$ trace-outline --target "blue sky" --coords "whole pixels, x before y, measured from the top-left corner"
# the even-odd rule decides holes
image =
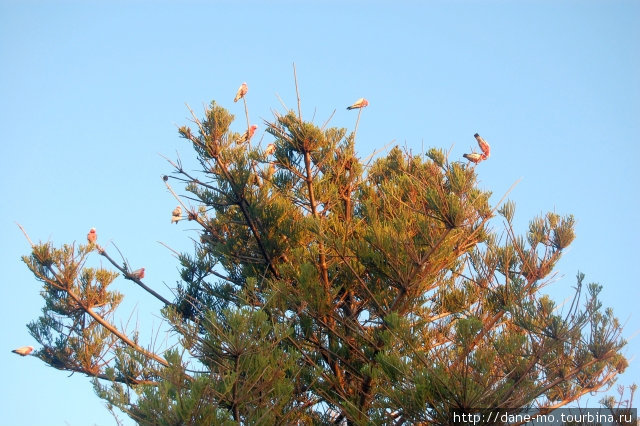
[[[578,269],[586,274],[586,281],[604,284],[602,298],[626,324],[625,335],[629,339],[640,331],[640,282],[631,267],[638,261],[639,201],[640,68],[640,2],[636,1],[476,1],[382,2],[206,2],[202,1],[64,2],[0,1],[0,164],[3,207],[0,211],[0,265],[4,295],[0,302],[3,379],[3,422],[14,425],[109,425],[115,423],[84,377],[57,371],[30,357],[22,358],[8,352],[15,347],[35,343],[24,325],[39,316],[42,303],[37,284],[19,258],[30,250],[15,221],[23,225],[33,240],[50,240],[57,244],[83,242],[89,227],[96,226],[101,243],[114,242],[134,267],[146,267],[147,283],[169,298],[179,275],[174,257],[158,240],[178,250],[191,250],[189,223],[170,226],[170,213],[176,203],[159,178],[172,169],[159,154],[180,158],[195,168],[189,146],[177,136],[176,126],[188,123],[187,102],[198,114],[213,98],[242,119],[243,107],[231,101],[242,81],[249,83],[248,103],[251,122],[258,124],[257,138],[265,136],[263,120],[272,118],[271,109],[282,110],[278,95],[290,109],[296,105],[291,63],[296,64],[304,117],[321,124],[335,111],[332,126],[353,128],[357,114],[344,109],[363,95],[370,103],[359,122],[357,150],[364,157],[388,144],[405,145],[416,153],[433,146],[451,149],[452,160],[475,147],[474,132],[481,133],[493,147],[490,160],[477,166],[481,187],[494,191],[494,203],[519,179],[509,197],[517,203],[515,229],[523,234],[531,217],[551,210],[577,217],[577,238],[557,267],[558,279],[546,290],[560,302],[570,295]],[[123,323],[135,309],[129,328],[137,324],[150,334],[161,328],[160,304],[127,281],[119,280],[115,286],[127,295],[122,314]],[[625,349],[632,363],[618,383],[640,382],[640,343],[636,335]],[[96,256],[90,264],[105,264]],[[240,119],[234,130],[244,130]],[[600,396],[589,397],[593,406]]]

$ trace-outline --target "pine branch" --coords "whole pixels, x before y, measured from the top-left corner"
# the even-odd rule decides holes
[[[130,274],[129,271],[117,264],[107,253],[105,249],[97,245],[96,244],[98,253],[104,257],[115,267],[122,273],[125,278],[134,282],[146,291],[162,302],[168,306],[176,306],[154,290],[149,287],[143,283],[140,279]]]
[[[97,313],[90,307],[85,305],[82,301],[81,297],[71,290],[71,285],[65,284],[58,274],[51,265],[43,262],[38,257],[34,250],[33,255],[37,258],[39,263],[51,274],[54,279],[53,281],[33,270],[32,271],[37,277],[58,289],[63,291],[74,301],[77,306],[91,317],[99,324],[124,343],[132,348],[146,357],[151,359],[168,368],[169,366],[168,362],[158,355],[145,349],[136,343]],[[25,235],[33,248],[35,247],[22,227],[18,225]],[[187,379],[191,380],[190,376],[185,375]]]
[[[131,377],[121,377],[117,376],[113,377],[106,374],[93,372],[83,368],[69,365],[51,365],[46,357],[35,355],[44,362],[59,370],[68,371],[75,373],[81,373],[87,376],[111,382],[118,382],[128,386],[135,385],[145,385],[158,386],[160,382],[149,380],[139,379]]]
[[[280,275],[273,263],[273,261],[265,248],[256,224],[250,214],[248,209],[249,203],[248,201],[230,174],[226,164],[222,160],[219,156],[215,156],[215,160],[222,171],[225,178],[230,185],[234,195],[236,204],[239,206],[248,226],[252,233],[262,255],[270,270],[277,279]],[[181,168],[178,168],[178,172],[185,175],[193,182],[209,188],[218,190],[217,188],[203,183],[194,178]],[[198,126],[199,126],[202,134],[206,134],[200,122],[197,118],[192,110],[187,105]],[[206,226],[197,218],[195,219],[204,227]],[[168,188],[170,186],[165,182]]]

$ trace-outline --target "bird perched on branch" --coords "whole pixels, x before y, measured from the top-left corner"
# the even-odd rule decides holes
[[[275,152],[276,148],[275,144],[271,143],[269,144],[268,144],[264,152],[265,156],[267,156],[271,155]]]
[[[248,91],[248,87],[246,83],[247,82],[243,82],[241,86],[239,88],[234,99],[234,102],[236,102],[240,99],[244,97]]]
[[[182,219],[181,214],[182,216],[182,211],[181,206],[177,206],[172,212],[172,216],[171,223],[173,223],[175,222],[176,224]]]
[[[266,176],[267,179],[271,179],[275,173],[276,171],[276,167],[274,162],[270,162],[269,167],[267,171]]]
[[[478,133],[474,134],[474,135],[483,154],[482,155],[482,160],[485,160],[489,158],[490,154],[490,146]]]
[[[18,348],[11,351],[12,352],[22,356],[26,356],[30,354],[34,349],[32,346],[24,346],[19,348]]]
[[[87,235],[87,240],[89,244],[95,244],[97,237],[96,229],[92,227]]]
[[[357,109],[365,107],[369,104],[367,100],[363,98],[359,98],[355,103],[348,107],[347,106],[347,110]]]
[[[251,125],[249,129],[236,141],[239,143],[244,143],[249,141],[253,136],[257,128],[257,125]]]
[[[139,280],[145,277],[145,268],[141,268],[136,270],[135,270],[130,273],[131,277],[135,278]]]
[[[472,152],[471,154],[464,154],[463,157],[476,164],[477,164],[483,160],[483,154],[476,153]]]

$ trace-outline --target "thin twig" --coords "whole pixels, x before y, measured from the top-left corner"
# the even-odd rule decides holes
[[[275,95],[278,100],[285,110],[285,111],[289,111],[288,107],[286,105],[280,96],[279,96],[277,92]],[[275,116],[276,114],[276,112],[272,110],[272,113],[273,111]]]
[[[22,226],[17,222],[15,222],[16,224],[20,229],[23,233],[32,248],[35,246]]]
[[[365,168],[368,167],[374,156],[380,152],[387,150],[390,145],[396,142],[395,138],[390,141],[381,148],[373,151],[370,155],[363,160],[362,163]],[[355,136],[354,134],[354,138],[355,140]]]
[[[166,244],[160,241],[158,241],[156,242],[162,245],[166,248],[170,250],[176,257],[178,257],[182,254],[180,253],[174,249],[170,247]]]
[[[246,96],[243,96],[243,101],[244,105],[245,113],[247,124],[247,132],[250,132],[250,122],[249,117],[247,104],[246,100]],[[247,142],[248,142],[248,147],[250,151],[251,148],[251,138],[250,136]],[[248,135],[251,133],[247,133]]]
[[[297,78],[296,72],[295,63],[293,63],[293,68],[295,85],[297,98],[298,112],[299,122],[302,123],[301,106],[301,104],[299,92]]]
[[[123,263],[128,271],[132,269],[126,258],[124,256],[120,249],[119,249],[115,243],[111,242],[120,255],[123,261]]]
[[[336,110],[335,108],[329,117],[322,126],[321,129],[322,130],[326,129],[325,128],[333,117],[336,112]]]
[[[355,143],[356,136],[359,122],[361,113],[362,111],[362,107],[360,107],[359,110],[357,120],[355,126],[354,132],[354,136],[353,138]]]
[[[98,253],[106,258],[110,261],[110,263],[120,271],[121,271],[124,277],[134,282],[151,294],[166,305],[173,306],[173,304],[154,290],[146,285],[139,279],[135,277],[128,271],[124,268],[117,264],[106,252],[103,248],[98,246]]]

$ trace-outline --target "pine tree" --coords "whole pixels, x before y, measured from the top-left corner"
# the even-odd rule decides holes
[[[584,284],[584,275],[578,274],[574,300],[561,307],[540,291],[550,280],[561,254],[574,239],[574,218],[551,213],[532,219],[525,237],[513,232],[514,202],[490,206],[490,193],[478,188],[474,164],[450,160],[442,150],[432,149],[425,155],[414,155],[395,147],[386,155],[365,163],[355,155],[355,133],[303,121],[300,112],[288,111],[265,123],[276,151],[268,154],[230,129],[235,117],[213,101],[201,120],[192,111],[195,128],[181,127],[178,134],[192,145],[202,170],[196,174],[184,169],[180,161],[170,161],[175,171],[163,181],[174,195],[172,181],[184,186],[185,194],[177,197],[187,220],[199,228],[195,252],[180,255],[181,279],[174,302],[164,299],[127,266],[118,264],[99,243],[62,245],[37,243],[23,260],[43,286],[44,314],[27,327],[41,346],[34,354],[53,368],[91,375],[97,395],[142,424],[449,424],[452,410],[462,413],[494,408],[511,409],[535,406],[550,411],[611,383],[626,368],[620,324],[610,309],[603,309],[599,300],[600,284]],[[179,337],[179,346],[159,354],[112,325],[113,314],[124,296],[108,289],[119,274],[146,289],[165,304],[162,313]],[[103,255],[115,269],[84,267],[89,256]]]

